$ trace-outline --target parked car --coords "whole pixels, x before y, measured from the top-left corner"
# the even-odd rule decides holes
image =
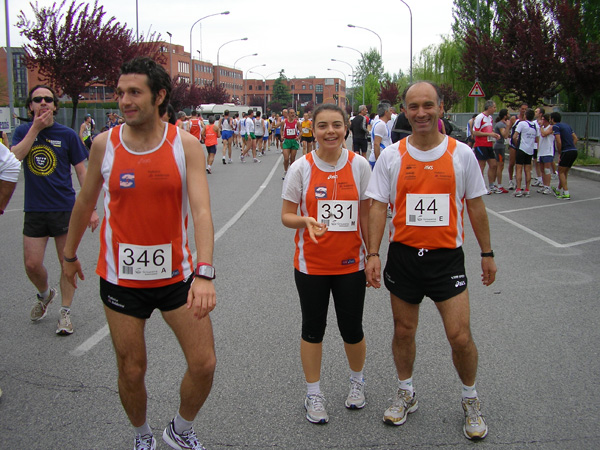
[[[452,137],[461,142],[465,143],[467,142],[467,138],[466,129],[462,127],[461,127],[453,121],[449,120],[449,122],[452,127],[452,131],[450,135]]]

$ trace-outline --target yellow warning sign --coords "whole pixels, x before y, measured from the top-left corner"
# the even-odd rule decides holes
[[[483,90],[479,82],[477,81],[476,81],[473,86],[468,95],[470,97],[485,97],[484,91]]]

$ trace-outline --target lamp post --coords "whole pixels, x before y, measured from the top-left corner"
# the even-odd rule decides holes
[[[346,76],[347,75],[343,72],[339,70],[335,69],[327,68],[328,71],[334,71],[338,72],[342,74],[344,78],[345,86],[347,85]],[[343,97],[346,98],[346,96]],[[346,101],[345,102],[346,104]]]
[[[220,46],[217,52],[217,75],[216,79],[217,83],[216,82],[217,88],[220,84],[220,70],[219,56],[221,48],[230,43],[238,41],[246,41],[249,39],[247,37],[231,40],[225,43]]]
[[[351,68],[351,77],[353,81],[353,83],[355,82],[354,77],[354,71],[353,66],[349,63],[345,61],[339,60],[332,58],[331,57],[331,61],[335,62],[339,62],[343,63],[347,65]],[[354,93],[353,95],[354,89],[352,89],[351,94],[351,105],[353,108]]]
[[[338,48],[345,48],[353,50],[357,52],[361,55],[362,60],[364,61],[364,57],[363,53],[358,50],[354,48],[340,45],[337,45]],[[364,104],[365,98],[365,81],[366,77],[367,76],[363,77],[363,92],[362,101]]]
[[[256,56],[258,55],[258,53],[254,53],[252,54],[246,55],[239,58],[234,62],[233,69],[235,70],[237,62],[247,57]],[[235,102],[235,94],[236,84],[234,81],[233,88],[233,96],[232,96]],[[235,76],[235,71],[234,73],[234,78]]]
[[[251,71],[248,72],[256,74],[263,78],[263,82],[264,90],[263,88],[264,96],[263,94],[264,102],[264,106],[263,113],[267,112],[266,111],[266,77],[263,75],[257,72]]]
[[[252,69],[254,69],[260,67],[266,66],[266,64],[260,64],[262,65],[257,65],[252,67],[246,71],[246,74],[245,79],[247,79],[248,75],[248,73],[252,71]],[[244,102],[246,105],[247,101],[246,88],[245,90],[244,88]],[[244,79],[244,83],[245,85],[245,81]]]
[[[227,11],[223,11],[225,12],[211,14],[203,17],[199,19],[195,22],[192,25],[190,29],[190,84],[193,84],[194,81],[193,76],[193,64],[192,57],[193,53],[192,50],[192,31],[194,26],[201,21],[206,18],[218,15],[227,15],[231,12]]]
[[[199,56],[199,62],[201,62],[201,50],[197,50],[197,52]],[[200,82],[199,84],[201,84]]]
[[[413,35],[412,24],[413,26],[412,12],[410,7],[404,0],[400,0],[402,3],[406,5],[409,10],[410,18],[410,81],[412,84],[413,78],[413,72],[412,68],[413,60],[412,54],[413,50]],[[478,4],[479,6],[479,1]]]
[[[379,34],[372,30],[367,28],[350,24],[346,25],[351,28],[356,28],[363,29],[370,32],[374,34],[379,38],[380,44],[380,54],[382,62],[383,65],[382,45],[382,40]]]
[[[168,31],[166,31],[169,37],[169,74],[171,78],[173,77],[172,72],[172,33],[171,33]]]

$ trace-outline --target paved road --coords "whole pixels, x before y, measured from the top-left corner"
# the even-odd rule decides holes
[[[218,305],[213,314],[218,364],[213,391],[195,423],[197,432],[209,449],[329,449],[466,448],[472,445],[461,432],[460,383],[454,371],[439,316],[430,300],[423,303],[419,332],[415,382],[421,406],[401,428],[386,427],[380,419],[395,386],[390,346],[391,328],[389,299],[386,290],[368,290],[364,317],[367,342],[367,407],[359,412],[344,409],[348,372],[339,334],[332,314],[325,342],[322,386],[329,401],[330,424],[315,427],[304,419],[302,403],[304,388],[299,357],[300,312],[292,274],[293,232],[280,223],[281,156],[271,150],[260,164],[215,165],[210,182],[215,229]],[[600,183],[574,176],[569,182],[573,199],[567,202],[536,194],[525,200],[506,195],[486,196],[499,272],[497,282],[487,289],[479,283],[479,251],[469,226],[466,231],[467,270],[470,277],[473,331],[480,352],[479,391],[491,431],[479,447],[494,449],[586,449],[596,447],[600,436],[600,355],[600,276]],[[98,247],[97,236],[87,233],[79,253],[87,278],[77,291],[72,314],[76,332],[67,338],[54,335],[58,306],[54,304],[47,319],[32,325],[28,317],[35,293],[23,270],[21,242],[23,186],[21,182],[6,214],[0,220],[0,281],[2,285],[0,316],[0,385],[5,394],[0,401],[0,449],[130,449],[132,432],[118,399],[114,355],[106,329],[94,268]],[[149,364],[147,376],[150,424],[158,435],[177,409],[177,387],[185,366],[182,353],[158,313],[147,325]],[[46,255],[53,287],[57,287],[57,265],[53,250]]]

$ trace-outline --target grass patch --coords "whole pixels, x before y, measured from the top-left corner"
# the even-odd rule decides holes
[[[583,149],[579,149],[578,152],[578,156],[575,162],[574,161],[574,165],[581,166],[600,165],[600,158],[594,157],[586,154]]]

